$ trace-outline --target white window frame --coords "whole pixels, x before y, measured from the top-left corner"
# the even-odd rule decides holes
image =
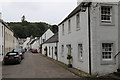
[[[110,4],[101,4],[100,7],[100,19],[101,25],[114,25],[114,18],[113,11],[114,13],[113,9],[114,11],[114,6]],[[110,20],[105,20],[103,19],[102,21],[102,15],[106,16],[110,16]],[[104,12],[102,12],[102,7],[106,7],[110,8],[110,14],[109,12],[109,11],[104,10]],[[108,12],[109,14],[107,14]],[[103,13],[105,14],[102,14]]]
[[[115,60],[114,56],[116,52],[115,49],[116,49],[115,42],[116,41],[108,41],[110,40],[106,41],[107,40],[103,41],[102,40],[100,47],[101,45],[101,53],[100,51],[101,57],[101,65],[106,65],[115,64],[116,63]],[[103,60],[103,52],[109,52],[109,50],[108,50],[110,46],[105,46],[108,48],[103,48],[103,44],[112,44],[111,48],[112,48],[110,52],[113,52],[111,54],[111,58],[110,59],[108,58],[109,54],[106,58],[107,59],[104,58]],[[106,49],[106,50],[105,51],[105,49]]]
[[[71,19],[69,19],[68,22],[68,33],[71,33]]]
[[[61,56],[64,57],[64,45],[61,45]]]
[[[69,44],[67,45],[68,51],[68,55],[71,55],[72,53],[72,49],[71,44]]]
[[[80,15],[79,12],[76,16],[76,30],[80,30]]]
[[[102,60],[104,60],[104,61],[109,61],[109,60],[112,60],[112,57],[113,57],[113,51],[115,51],[113,50],[114,48],[113,48],[113,43],[102,43]],[[104,53],[104,54],[103,54]],[[110,53],[111,53],[111,54]],[[105,55],[106,54],[106,55]],[[109,54],[110,54],[110,55]],[[105,58],[106,57],[106,58]]]
[[[83,59],[83,44],[78,44],[78,60],[82,61]]]
[[[62,35],[64,35],[64,22],[62,25]]]

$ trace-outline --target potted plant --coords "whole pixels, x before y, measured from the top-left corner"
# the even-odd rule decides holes
[[[71,68],[72,66],[71,59],[72,61],[72,57],[69,53],[67,56],[68,62],[68,67]]]

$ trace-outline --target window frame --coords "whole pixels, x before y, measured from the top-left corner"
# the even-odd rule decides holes
[[[62,34],[63,36],[65,31],[64,30],[64,22],[62,25]]]
[[[113,43],[102,43],[101,47],[102,46],[102,59],[103,61],[109,61],[109,60],[112,60],[112,57],[113,57]],[[108,53],[111,53],[109,56]],[[105,58],[105,54],[106,54],[106,58]],[[110,56],[111,58],[107,57]],[[111,48],[111,50],[109,50]],[[104,48],[104,51],[103,51]],[[104,53],[104,56],[103,53]],[[110,46],[112,46],[110,47]],[[103,47],[105,47],[103,48]],[[104,45],[104,46],[103,45]],[[104,58],[103,58],[104,57]]]
[[[114,26],[115,25],[115,21],[114,16],[115,18],[114,13],[114,9],[115,9],[113,4],[100,4],[99,9],[99,14],[100,18],[99,16],[100,25],[103,26]],[[102,6],[106,6],[111,7],[111,21],[104,21],[102,22],[101,18],[102,18],[101,14],[102,16],[101,12],[101,8]]]
[[[102,41],[100,45],[101,50],[100,55],[101,53],[101,65],[106,65],[115,64],[115,59],[114,58],[116,46],[115,45],[115,41]],[[103,59],[103,55],[102,54],[103,50],[102,45],[104,43],[108,43],[113,44],[113,51],[111,55],[111,59]]]
[[[77,47],[78,51],[78,61],[83,61],[83,45],[84,44],[80,43],[78,45],[78,49]]]
[[[77,13],[76,16],[76,30],[80,30],[80,13]],[[79,16],[79,17],[78,18],[78,16]]]
[[[64,45],[61,45],[61,57],[64,57]]]
[[[69,19],[68,22],[68,34],[71,33],[71,19]]]
[[[113,16],[112,11],[112,6],[105,5],[105,6],[101,6],[101,20],[102,23],[112,23],[112,14]],[[106,11],[108,12],[106,13],[110,12],[108,13],[110,14],[102,14],[102,11],[104,11],[106,10],[102,10],[102,7],[105,8],[110,8],[110,11]],[[104,18],[109,17],[111,19],[109,20],[104,20],[106,19],[102,20],[103,15],[104,16],[106,17]],[[103,12],[104,13],[106,12]]]

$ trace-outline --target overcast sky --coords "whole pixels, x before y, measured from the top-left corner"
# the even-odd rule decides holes
[[[5,1],[0,2],[0,12],[2,12],[2,19],[7,22],[20,22],[21,20],[21,18],[24,14],[25,16],[27,21],[32,22],[46,22],[50,24],[58,24],[73,10],[77,5],[77,0],[29,0],[29,3],[28,0],[5,0],[7,1],[3,0]]]

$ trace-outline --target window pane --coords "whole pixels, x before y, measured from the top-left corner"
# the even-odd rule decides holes
[[[111,11],[112,7],[108,6],[101,6],[101,20],[104,21],[111,21],[111,14],[112,12]]]
[[[112,58],[113,48],[113,43],[102,43],[102,58],[105,59],[111,59]]]

